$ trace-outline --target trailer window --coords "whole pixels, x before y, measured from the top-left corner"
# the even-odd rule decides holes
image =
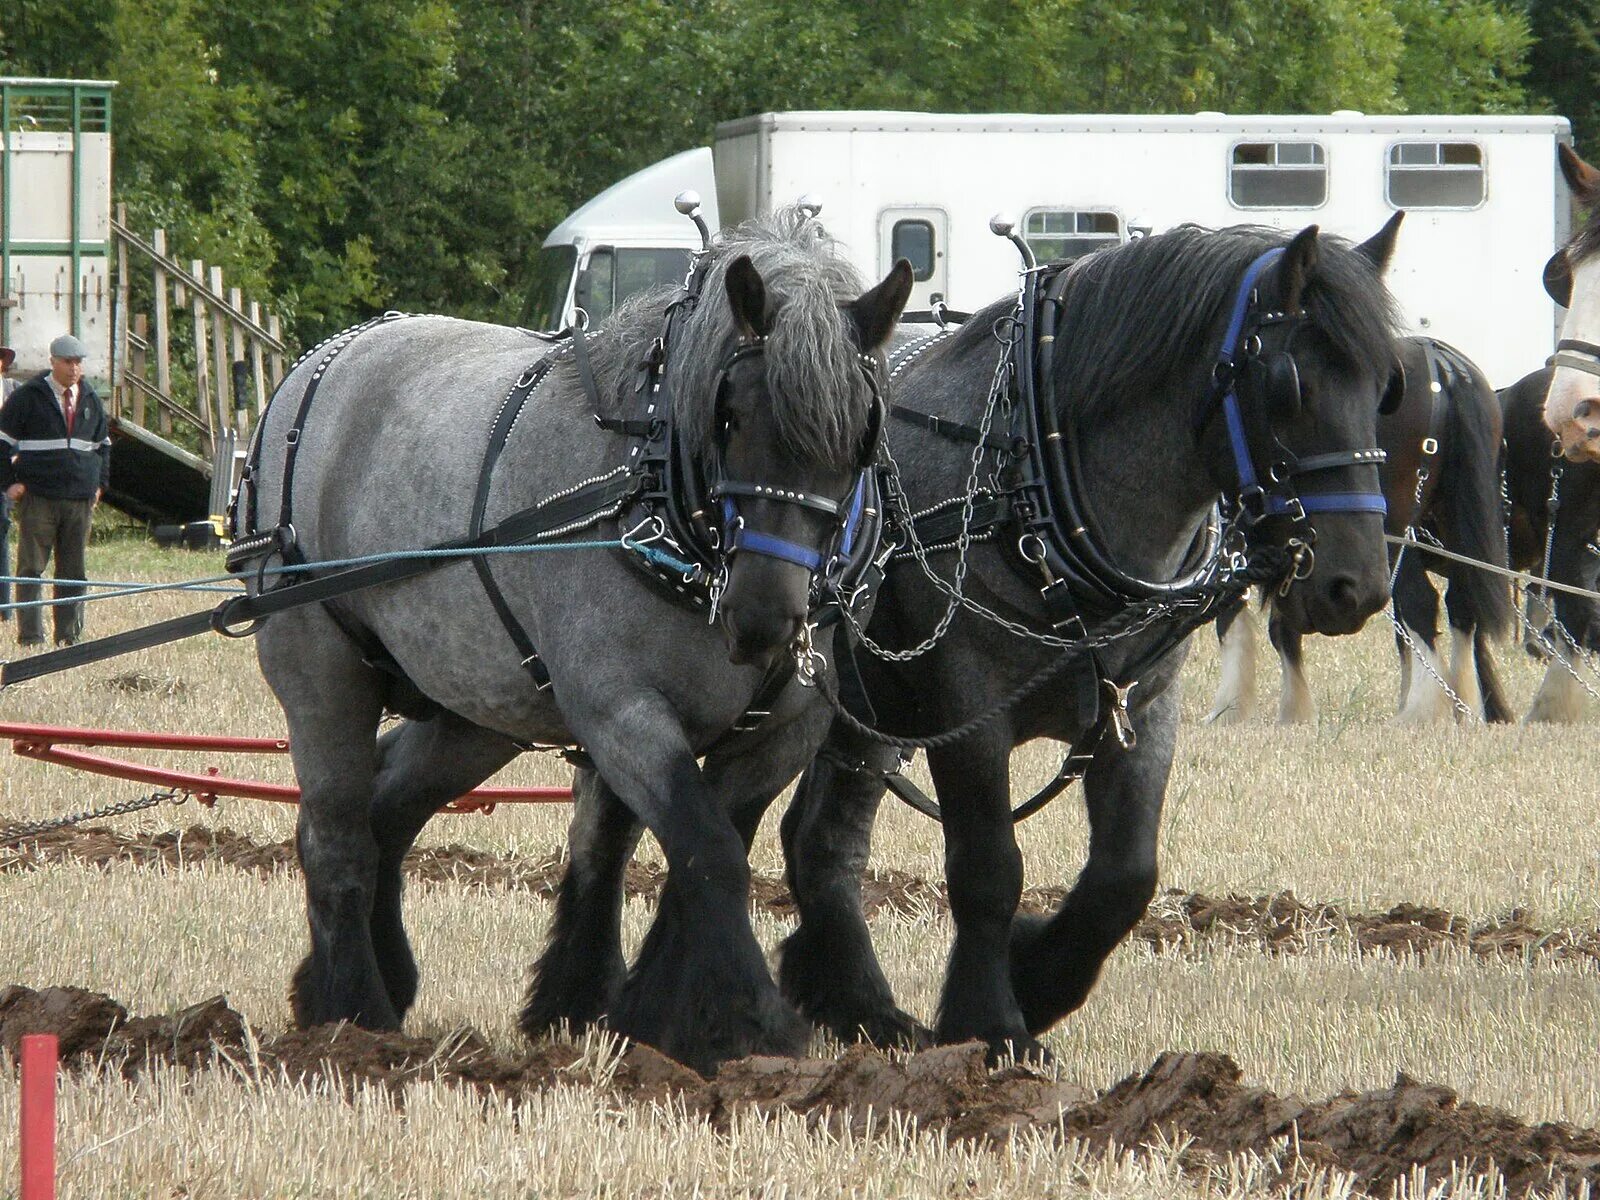
[[[633,248],[600,247],[592,251],[585,269],[579,274],[574,299],[576,305],[584,310],[592,327],[609,318],[622,303],[636,294],[662,286],[673,286],[683,282],[690,264],[690,252],[684,249],[663,247]]]
[[[555,245],[541,249],[536,260],[522,323],[529,328],[545,330],[557,328],[562,322],[577,255],[572,245]]]
[[[1270,209],[1319,207],[1327,200],[1327,163],[1324,148],[1316,142],[1237,143],[1232,149],[1229,182],[1229,200],[1235,207]]]
[[[1426,208],[1470,209],[1483,203],[1485,196],[1485,177],[1482,148],[1471,142],[1418,142],[1397,144],[1390,147],[1386,171],[1386,199],[1396,209]]]
[[[905,219],[896,222],[891,231],[891,259],[906,258],[912,267],[914,280],[921,283],[933,277],[936,261],[935,231],[932,223],[924,219]]]
[[[1025,216],[1023,238],[1040,262],[1075,260],[1107,246],[1120,244],[1123,239],[1120,219],[1115,212],[1102,210],[1034,210]]]

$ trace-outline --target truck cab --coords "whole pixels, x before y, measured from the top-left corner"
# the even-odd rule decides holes
[[[544,241],[524,311],[524,324],[535,329],[557,329],[571,323],[581,309],[591,327],[606,319],[625,299],[659,285],[683,282],[693,253],[701,248],[696,227],[673,209],[672,198],[686,189],[700,193],[704,219],[712,230],[720,228],[711,148],[699,147],[665,159],[621,180],[570,214]]]

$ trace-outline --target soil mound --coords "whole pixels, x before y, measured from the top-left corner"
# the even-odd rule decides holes
[[[1330,1169],[1351,1174],[1362,1191],[1379,1195],[1420,1167],[1437,1181],[1454,1171],[1501,1173],[1514,1196],[1559,1184],[1600,1188],[1600,1132],[1556,1123],[1529,1125],[1504,1112],[1462,1101],[1452,1090],[1399,1076],[1391,1088],[1309,1101],[1245,1085],[1239,1065],[1219,1054],[1166,1052],[1148,1069],[1096,1095],[1023,1066],[990,1069],[980,1045],[947,1046],[903,1057],[854,1046],[832,1060],[754,1057],[729,1064],[711,1081],[641,1045],[611,1057],[565,1042],[542,1042],[520,1057],[499,1054],[470,1028],[434,1038],[332,1025],[263,1039],[220,996],[163,1016],[131,1017],[115,999],[76,988],[12,986],[0,990],[0,1046],[14,1056],[23,1033],[56,1032],[67,1070],[114,1070],[129,1078],[159,1062],[197,1070],[227,1065],[243,1074],[332,1081],[347,1091],[359,1082],[383,1087],[401,1104],[407,1082],[439,1079],[512,1100],[566,1082],[587,1084],[631,1102],[659,1102],[670,1098],[722,1125],[741,1109],[790,1110],[823,1124],[864,1134],[896,1116],[948,1137],[995,1145],[1024,1130],[1079,1140],[1105,1150],[1186,1142],[1189,1165],[1204,1167],[1228,1155],[1253,1154],[1274,1165],[1281,1185]]]

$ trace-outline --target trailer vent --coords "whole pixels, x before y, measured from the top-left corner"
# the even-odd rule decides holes
[[[1325,150],[1319,143],[1300,141],[1238,143],[1232,148],[1228,198],[1235,207],[1250,209],[1316,208],[1327,200],[1327,162]]]
[[[1485,176],[1482,147],[1472,142],[1415,142],[1396,144],[1390,147],[1386,169],[1386,198],[1391,206],[1398,209],[1432,208],[1437,209],[1472,209],[1482,204],[1485,198]]]

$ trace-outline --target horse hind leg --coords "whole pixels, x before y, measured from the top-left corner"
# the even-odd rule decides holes
[[[311,949],[292,977],[290,999],[295,1021],[303,1027],[344,1020],[370,1028],[398,1028],[399,1018],[377,965],[369,924],[376,887],[378,852],[369,817],[377,764],[376,733],[385,682],[361,660],[354,647],[321,609],[306,609],[273,617],[258,635],[257,650],[262,670],[287,715],[295,771],[302,791],[295,840],[305,882]]]
[[[546,949],[536,963],[518,1025],[530,1039],[545,1036],[564,1025],[571,1031],[599,1022],[615,1004],[626,977],[621,928],[625,871],[641,837],[642,827],[595,770],[578,770],[573,784],[574,812],[569,831],[569,862],[560,884]]]
[[[1497,671],[1490,638],[1480,630],[1475,632],[1474,643],[1474,653],[1479,684],[1482,697],[1482,709],[1484,720],[1489,723],[1499,724],[1512,722],[1515,718]]]
[[[1211,708],[1204,718],[1204,722],[1225,726],[1245,723],[1253,716],[1256,701],[1255,642],[1255,622],[1242,596],[1219,616],[1217,626],[1220,645],[1221,679]]]
[[[403,859],[428,820],[444,805],[482,783],[519,753],[507,738],[446,713],[426,721],[405,721],[379,739],[377,774],[369,818],[379,853],[370,926],[375,959],[394,1010],[402,1018],[415,1000],[419,975],[402,919]]]
[[[1569,661],[1571,650],[1552,639],[1553,649],[1543,678],[1524,719],[1526,723],[1574,724],[1582,719],[1585,703],[1585,693],[1579,680],[1573,673],[1581,667]]]
[[[787,879],[800,922],[779,949],[779,983],[784,994],[810,1020],[846,1042],[861,1040],[877,1045],[916,1048],[931,1044],[933,1033],[898,1006],[878,961],[862,907],[861,881],[869,860],[871,831],[884,793],[881,771],[897,768],[895,751],[864,746],[866,761],[860,769],[841,760],[836,749],[818,756],[801,779],[781,827]]]

